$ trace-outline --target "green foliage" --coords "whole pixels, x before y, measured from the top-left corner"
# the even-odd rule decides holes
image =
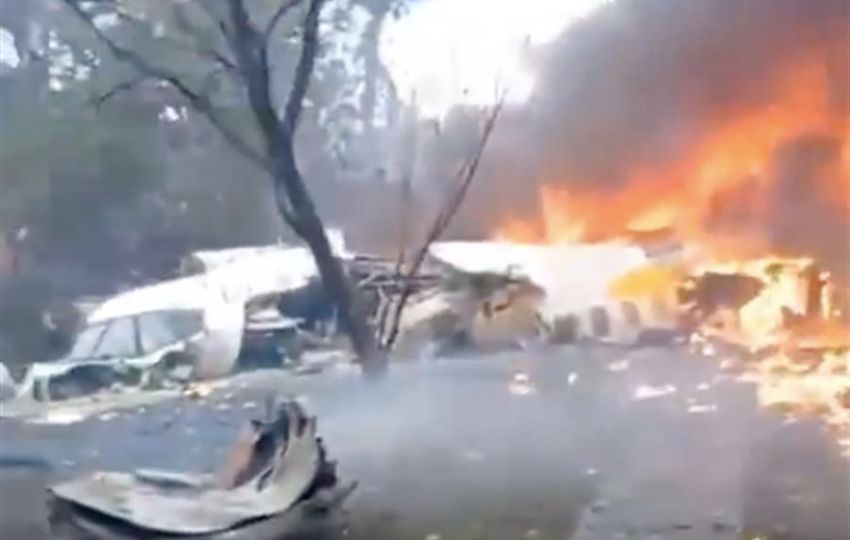
[[[194,113],[175,91],[151,81],[140,81],[138,71],[109,52],[91,30],[59,0],[2,1],[0,24],[13,33],[23,64],[0,77],[0,227],[6,235],[25,226],[30,235],[18,246],[38,258],[66,258],[85,265],[96,259],[108,265],[154,238],[185,238],[179,249],[266,242],[282,234],[271,198],[271,182],[224,142],[202,116]],[[210,97],[226,123],[257,148],[260,142],[240,84],[217,57],[230,54],[214,18],[223,18],[226,3],[215,0],[191,2],[133,0],[102,3],[102,15],[113,20],[104,27],[110,37],[184,80],[191,88]],[[361,36],[370,42],[355,50],[355,62],[369,61],[369,69],[352,71],[345,63],[332,59],[327,46],[317,64],[299,134],[300,161],[318,193],[334,192],[331,176],[340,163],[351,162],[352,118],[367,124],[374,117],[375,99],[363,104],[354,93],[364,78],[387,78],[377,65],[377,32]],[[277,105],[285,104],[299,47],[298,31],[303,10],[297,7],[280,20],[269,38]],[[350,25],[350,8],[361,5],[374,17],[395,16],[405,0],[353,0],[328,12],[322,40],[326,46]],[[263,28],[282,0],[253,0],[249,3],[254,23]],[[93,100],[122,83],[128,87],[96,106]],[[179,122],[162,121],[165,108],[180,112]]]
[[[158,119],[159,107],[153,104],[135,102],[96,111],[87,104],[87,83],[71,84],[60,92],[47,89],[47,77],[42,62],[33,62],[0,79],[0,216],[4,231],[27,226],[41,245],[31,246],[39,250],[54,250],[91,243],[91,239],[107,237],[112,225],[109,213],[132,213],[141,196],[159,187],[163,178]]]

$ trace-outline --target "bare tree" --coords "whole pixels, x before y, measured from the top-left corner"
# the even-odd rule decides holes
[[[473,153],[458,171],[454,183],[429,227],[422,242],[412,255],[410,262],[406,265],[406,237],[404,237],[399,249],[396,265],[396,274],[402,283],[401,291],[391,306],[387,304],[379,315],[377,327],[379,334],[378,341],[382,350],[391,349],[399,335],[401,317],[408,301],[414,290],[415,278],[426,259],[431,244],[442,236],[457,213],[474,179],[484,152],[504,103],[506,93],[502,93],[486,120],[478,144]],[[406,222],[403,228],[407,229]]]
[[[275,198],[280,215],[296,234],[306,242],[313,255],[325,289],[336,304],[341,321],[348,333],[353,347],[367,373],[379,373],[387,361],[376,345],[375,337],[358,305],[355,292],[342,264],[333,254],[322,221],[298,167],[294,147],[294,137],[310,82],[319,46],[319,19],[324,0],[307,0],[301,33],[300,55],[295,67],[288,98],[281,108],[275,103],[272,70],[269,55],[270,38],[283,17],[305,1],[301,0],[282,0],[263,26],[253,20],[244,0],[222,0],[221,4],[203,0],[195,0],[194,7],[205,13],[226,45],[227,53],[200,44],[193,49],[199,58],[213,61],[216,66],[210,76],[224,73],[242,87],[261,141],[259,146],[229,123],[204,89],[194,87],[179,73],[157,64],[133,49],[116,41],[96,19],[97,8],[107,5],[118,10],[119,17],[125,20],[131,16],[121,9],[118,0],[63,0],[117,59],[131,66],[137,73],[137,77],[119,84],[95,102],[101,103],[116,93],[131,88],[143,80],[150,79],[165,83],[180,95],[194,110],[203,115],[238,152],[268,173],[273,181]],[[184,48],[193,41],[190,35],[173,46]],[[175,9],[179,13],[186,9],[186,2],[176,2]],[[192,26],[184,24],[187,33],[192,33]]]

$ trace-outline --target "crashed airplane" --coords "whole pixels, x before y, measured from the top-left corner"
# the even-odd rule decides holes
[[[227,375],[233,370],[243,345],[243,337],[251,325],[253,311],[261,311],[283,294],[306,287],[318,274],[311,254],[306,247],[269,246],[192,253],[185,260],[181,271],[190,275],[130,290],[109,298],[90,311],[69,352],[64,358],[53,362],[36,362],[29,367],[20,383],[13,386],[4,380],[4,398],[44,402],[82,397],[118,388],[159,387],[164,380],[182,381],[211,379]],[[294,323],[278,316],[274,321],[266,318],[259,323],[263,332],[279,327],[286,331]],[[330,231],[329,235],[334,252],[343,259],[349,257],[340,234]]]

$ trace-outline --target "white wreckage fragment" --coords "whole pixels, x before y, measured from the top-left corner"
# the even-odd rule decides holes
[[[0,362],[0,402],[15,396],[17,390],[16,387],[15,382],[5,365]]]
[[[48,401],[78,397],[112,389],[153,385],[162,377],[183,380],[202,380],[224,376],[232,372],[240,351],[247,317],[246,309],[250,302],[302,288],[319,274],[309,249],[302,247],[268,246],[194,253],[186,259],[197,263],[188,265],[195,274],[130,290],[109,298],[88,313],[85,326],[78,334],[69,354],[56,362],[34,363],[13,391],[3,391],[18,400]],[[348,257],[340,234],[330,231],[331,243],[338,257]]]

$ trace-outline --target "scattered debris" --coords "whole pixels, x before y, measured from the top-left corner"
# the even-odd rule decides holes
[[[144,412],[144,405],[156,403],[179,397],[179,392],[175,389],[144,391],[137,389],[126,389],[119,392],[111,392],[52,402],[42,402],[16,399],[3,403],[0,407],[0,418],[11,418],[36,424],[66,425],[75,423],[110,412],[125,410],[134,410],[139,413]]]
[[[691,414],[701,414],[712,413],[717,412],[718,408],[716,404],[701,404],[696,403],[688,405],[687,412]]]
[[[630,363],[626,360],[621,361],[609,363],[607,369],[612,372],[619,372],[624,371],[629,368]]]
[[[652,399],[672,394],[677,392],[676,387],[668,383],[667,385],[656,387],[645,385],[641,385],[636,388],[633,394],[633,399],[638,400]]]
[[[739,366],[739,362],[735,360],[731,359],[725,359],[720,362],[719,368],[724,371],[730,371],[735,370]],[[704,350],[703,354],[707,356],[714,356],[713,348],[708,351]]]
[[[183,391],[183,396],[192,400],[201,400],[211,395],[215,389],[213,385],[201,383],[195,383],[187,386]]]
[[[511,394],[519,396],[526,396],[535,393],[536,389],[532,384],[529,376],[525,373],[515,373],[508,386],[508,389]]]
[[[86,419],[88,417],[80,411],[69,411],[55,410],[53,411],[49,411],[43,415],[32,419],[31,422],[35,424],[58,425],[68,425],[80,422]]]

